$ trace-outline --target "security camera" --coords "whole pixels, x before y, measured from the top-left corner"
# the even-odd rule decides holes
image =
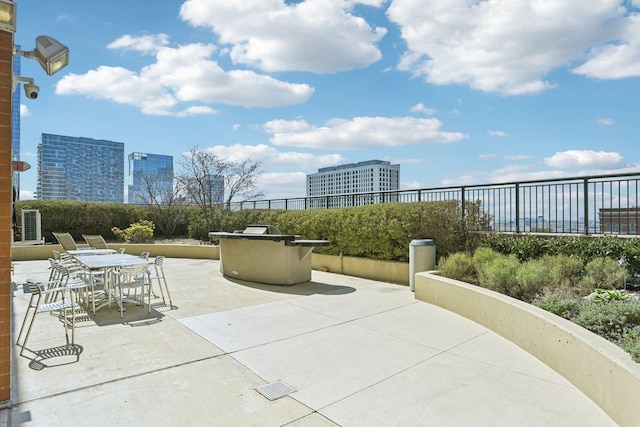
[[[24,89],[26,97],[30,99],[36,99],[38,96],[40,88],[36,85],[32,83],[28,83],[24,84]]]
[[[38,96],[40,88],[34,82],[33,78],[21,76],[15,76],[14,74],[12,81],[13,81],[12,94],[16,89],[19,82],[23,83],[23,85],[26,97],[30,99],[36,99]]]

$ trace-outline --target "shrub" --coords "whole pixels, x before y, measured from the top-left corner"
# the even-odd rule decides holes
[[[541,261],[549,271],[551,286],[555,288],[564,286],[569,287],[575,286],[579,281],[583,274],[584,266],[583,262],[580,257],[575,256],[559,255],[552,256],[550,255],[544,255],[541,259]]]
[[[464,253],[456,253],[447,257],[441,258],[440,262],[437,267],[439,274],[445,277],[470,283],[476,283],[476,273],[473,261],[471,257]]]
[[[153,236],[155,225],[151,221],[145,220],[141,220],[132,224],[126,230],[121,230],[117,227],[112,227],[111,232],[119,239],[123,239],[128,242],[138,243],[142,243],[152,238]]]
[[[628,332],[624,339],[623,343],[623,347],[625,351],[629,353],[634,361],[640,363],[640,327],[635,327]]]
[[[487,288],[518,299],[519,292],[516,279],[517,271],[520,266],[520,264],[516,258],[512,256],[500,256],[491,261],[484,264],[478,269],[478,281],[480,285]]]
[[[476,249],[472,257],[474,265],[478,267],[494,260],[500,256],[500,254],[494,250],[490,248],[486,247],[481,247]]]
[[[574,319],[575,323],[611,341],[619,344],[623,342],[627,334],[632,330],[640,325],[640,305],[636,302],[614,300],[606,303],[592,302],[585,301],[579,314]]]
[[[580,301],[571,297],[564,297],[553,291],[547,291],[532,301],[532,304],[538,307],[569,320],[571,320],[577,316],[580,311]]]
[[[588,291],[587,293],[593,292],[596,288],[605,289],[615,289],[623,287],[628,274],[625,268],[620,265],[617,261],[610,258],[599,257],[588,262],[585,268],[586,276],[581,280],[580,285],[583,290]]]
[[[530,302],[546,287],[550,285],[551,281],[551,277],[550,270],[546,267],[545,263],[539,260],[533,260],[521,264],[516,273],[516,284],[512,287],[511,294],[515,297],[524,301]]]

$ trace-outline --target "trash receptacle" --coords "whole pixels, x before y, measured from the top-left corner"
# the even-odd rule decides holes
[[[434,270],[436,266],[436,247],[434,241],[426,238],[422,240],[411,240],[409,250],[410,284],[410,290],[415,292],[415,273],[425,271]]]

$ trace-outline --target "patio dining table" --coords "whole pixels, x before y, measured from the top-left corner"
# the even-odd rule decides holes
[[[68,254],[73,256],[100,255],[106,255],[115,254],[117,251],[113,249],[104,249],[86,248],[81,249],[67,251]]]
[[[87,256],[79,255],[73,256],[77,261],[91,272],[101,270],[104,275],[104,292],[103,297],[106,299],[98,306],[93,309],[94,313],[110,303],[113,284],[110,278],[110,273],[115,269],[120,267],[150,264],[149,260],[135,255],[115,253],[97,256]]]

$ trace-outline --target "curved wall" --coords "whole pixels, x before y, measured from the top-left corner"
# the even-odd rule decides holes
[[[632,360],[630,355],[616,345],[565,319],[539,308],[490,290],[439,276],[434,271],[415,274],[415,298],[445,308],[487,327],[523,348],[569,380],[622,426],[640,426],[640,365]]]

